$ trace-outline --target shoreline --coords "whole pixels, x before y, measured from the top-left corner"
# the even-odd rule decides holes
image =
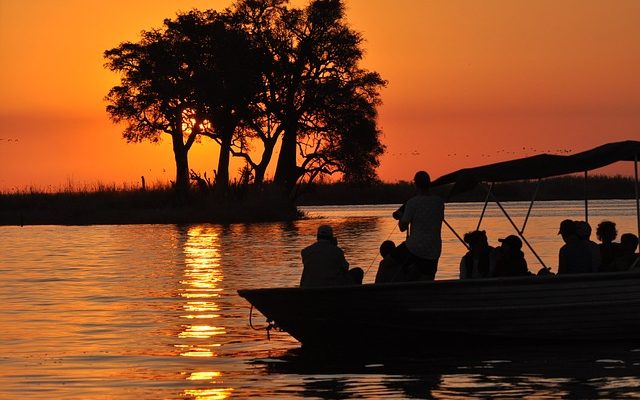
[[[358,185],[339,183],[304,186],[294,202],[286,192],[273,185],[232,187],[225,193],[190,191],[187,200],[177,201],[175,194],[170,188],[147,190],[132,189],[83,192],[41,193],[37,192],[0,194],[0,226],[51,225],[87,225],[212,223],[223,224],[271,222],[291,222],[305,217],[298,207],[309,206],[401,204],[413,195],[413,187],[408,181],[393,184],[381,183],[366,185]],[[530,201],[535,193],[535,201],[584,200],[585,192],[584,178],[570,176],[550,179],[537,189],[537,182],[525,181],[494,185],[493,193],[502,201]],[[592,178],[586,192],[590,200],[617,199],[635,199],[635,184],[632,178],[597,176]],[[447,200],[455,203],[484,202],[486,195],[485,189],[478,187],[474,190]],[[446,198],[450,187],[433,188],[433,193]]]

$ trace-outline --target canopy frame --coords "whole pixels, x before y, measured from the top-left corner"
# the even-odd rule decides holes
[[[588,151],[569,156],[556,156],[547,154],[461,170],[445,175],[434,181],[434,186],[450,183],[455,183],[449,194],[449,198],[456,192],[466,191],[478,184],[483,184],[487,192],[481,214],[476,229],[480,229],[490,199],[495,202],[521,239],[544,268],[548,268],[524,235],[525,229],[533,207],[542,179],[572,173],[578,172],[581,165],[584,176],[584,211],[585,221],[588,222],[589,212],[588,171],[608,165],[618,161],[634,161],[634,182],[637,228],[637,236],[640,237],[640,186],[638,168],[640,149],[640,142],[634,141],[627,141],[607,144]],[[519,229],[507,211],[493,192],[494,183],[531,178],[531,174],[538,174],[527,170],[543,163],[557,161],[561,167],[553,167],[537,176],[537,184],[521,229]],[[447,222],[447,226],[466,247],[468,247],[451,226]],[[488,176],[495,176],[498,180],[484,179]],[[519,171],[506,171],[513,167]]]

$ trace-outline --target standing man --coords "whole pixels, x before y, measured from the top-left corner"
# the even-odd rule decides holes
[[[301,253],[303,264],[303,270],[300,282],[300,287],[336,286],[362,283],[364,272],[361,268],[353,268],[349,271],[349,264],[345,258],[343,250],[338,247],[336,238],[333,235],[333,230],[331,226],[327,225],[320,225],[317,231],[317,241],[311,245],[303,249]]]
[[[430,177],[426,171],[418,171],[414,177],[414,183],[417,191],[416,195],[407,201],[399,221],[399,227],[401,231],[408,231],[408,237],[405,244],[411,255],[411,261],[418,274],[418,280],[434,280],[437,269],[438,261],[441,254],[442,243],[441,236],[441,228],[444,217],[444,201],[438,196],[430,194]]]

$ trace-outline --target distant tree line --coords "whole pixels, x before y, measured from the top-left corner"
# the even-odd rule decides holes
[[[189,188],[190,172],[188,154],[194,143],[212,139],[220,148],[213,184],[217,189],[226,190],[230,180],[230,158],[238,157],[245,161],[239,178],[245,183],[262,184],[279,145],[273,182],[290,190],[302,182],[311,183],[319,177],[339,173],[344,182],[369,182],[377,180],[376,169],[384,149],[377,123],[377,107],[380,103],[380,90],[387,84],[378,73],[361,68],[363,37],[346,24],[343,0],[313,0],[304,8],[289,7],[288,0],[241,0],[223,11],[195,10],[164,20],[162,27],[142,32],[140,41],[123,43],[105,52],[106,68],[119,74],[121,80],[106,96],[108,113],[114,122],[126,124],[123,135],[128,142],[157,142],[165,135],[171,139],[176,168],[175,189],[183,195]]]
[[[517,181],[494,184],[492,191],[500,201],[530,201],[534,195],[537,200],[579,200],[585,198],[585,192],[589,199],[630,199],[635,198],[635,183],[633,177],[594,175],[590,176],[585,187],[585,179],[580,176],[564,176],[545,179],[541,181],[539,187],[537,181]],[[378,183],[370,185],[356,185],[348,183],[314,184],[309,185],[304,193],[297,199],[297,205],[336,205],[359,204],[400,204],[404,202],[414,194],[413,184],[409,182],[398,182],[396,183]],[[470,191],[449,198],[451,185],[432,188],[432,192],[452,202],[483,202],[487,194],[487,185],[480,185]]]

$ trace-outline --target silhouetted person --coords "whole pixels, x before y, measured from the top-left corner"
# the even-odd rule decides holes
[[[576,226],[575,221],[566,219],[562,221],[560,226],[559,233],[565,243],[560,249],[559,254],[558,274],[588,273],[593,271],[592,266],[592,255],[590,247],[585,241],[580,240],[576,232]]]
[[[632,268],[639,268],[637,261],[638,255],[635,251],[638,246],[638,237],[634,234],[630,233],[626,233],[621,236],[620,247],[620,255],[614,259],[614,260],[611,264],[611,271],[618,272],[627,271]]]
[[[489,246],[487,236],[485,231],[477,231],[468,232],[464,236],[464,242],[468,244],[469,250],[462,258],[460,264],[460,279],[466,279],[485,278],[490,277],[492,266],[494,248]]]
[[[592,272],[597,272],[601,267],[602,259],[600,251],[598,244],[590,240],[590,236],[592,231],[591,227],[589,223],[585,221],[574,221],[576,226],[576,233],[579,239],[585,242],[589,248],[591,252]]]
[[[403,282],[407,280],[405,268],[397,255],[395,254],[397,249],[394,242],[390,240],[385,240],[380,247],[380,255],[382,256],[375,279],[375,283]]]
[[[354,268],[349,271],[349,265],[342,250],[337,245],[337,240],[333,235],[333,231],[331,227],[327,225],[321,225],[317,231],[317,241],[301,251],[303,266],[303,270],[300,283],[300,287],[334,286],[354,284],[361,284],[364,274],[362,268]]]
[[[495,267],[492,276],[497,277],[505,277],[526,276],[531,275],[528,269],[524,254],[521,250],[522,246],[522,241],[518,236],[510,235],[503,239],[498,239],[501,244],[502,245],[495,250]]]
[[[602,259],[599,271],[602,272],[611,272],[610,266],[614,259],[619,255],[621,250],[619,243],[614,242],[617,236],[616,224],[614,222],[605,220],[599,224],[596,230],[596,236],[601,243],[599,245]]]
[[[430,178],[426,171],[419,171],[413,176],[417,194],[406,202],[399,218],[399,227],[401,231],[408,231],[408,236],[405,244],[412,256],[410,262],[418,276],[417,280],[434,280],[437,270],[438,260],[440,256],[442,244],[441,237],[441,227],[444,216],[444,202],[440,197],[430,194]]]

